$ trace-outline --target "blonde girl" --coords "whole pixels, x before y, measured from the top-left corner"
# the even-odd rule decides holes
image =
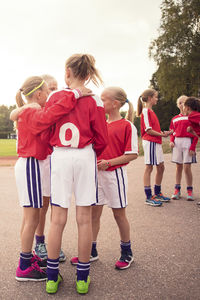
[[[152,89],[146,89],[141,95],[138,100],[137,115],[141,117],[141,131],[142,143],[144,151],[145,168],[144,177],[144,189],[146,197],[145,203],[152,206],[161,206],[163,202],[167,202],[171,199],[164,196],[161,192],[161,185],[163,177],[164,169],[164,163],[162,147],[162,137],[168,137],[172,132],[168,131],[161,132],[159,121],[156,115],[152,109],[153,106],[157,104],[158,100],[158,94],[156,90]],[[153,170],[153,165],[156,165],[156,172],[154,190],[154,195],[152,195],[151,186],[151,174]]]
[[[128,181],[127,177],[126,166],[130,161],[135,160],[138,156],[138,142],[137,131],[135,127],[132,123],[133,119],[133,107],[130,101],[127,100],[127,96],[124,90],[118,87],[108,87],[102,93],[101,98],[104,104],[105,111],[108,116],[107,124],[108,132],[108,144],[106,148],[98,157],[98,182],[97,205],[92,207],[92,222],[93,240],[90,261],[98,260],[98,255],[96,246],[98,233],[100,229],[100,219],[103,209],[103,205],[107,204],[111,208],[119,230],[120,238],[121,257],[117,261],[114,266],[118,269],[125,269],[129,267],[133,261],[133,256],[131,248],[130,233],[130,226],[126,214],[126,208],[128,204],[127,194],[128,190]],[[120,114],[120,108],[126,103],[128,103],[129,107],[127,119],[123,119]],[[77,257],[71,259],[71,264],[77,264]]]

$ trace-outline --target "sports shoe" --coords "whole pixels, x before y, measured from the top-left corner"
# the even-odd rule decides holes
[[[95,261],[99,259],[97,250],[95,249],[96,250],[92,250],[90,257],[90,262],[91,262]],[[71,259],[70,261],[72,265],[77,265],[78,263],[78,257],[77,256],[72,258]]]
[[[157,194],[154,196],[162,202],[169,202],[170,200],[170,198],[168,197],[166,197],[161,193]]]
[[[163,203],[159,200],[161,199],[156,198],[156,196],[152,196],[151,198],[147,198],[145,203],[152,206],[161,206],[162,204]]]
[[[62,280],[63,280],[61,275],[59,274],[58,273],[58,278],[56,282],[53,280],[47,280],[46,285],[46,292],[50,294],[53,294],[57,292],[58,288],[59,285]]]
[[[45,259],[42,260],[42,259],[35,254],[34,254],[32,258],[31,259],[31,264],[35,262],[37,262],[38,266],[42,269],[48,268],[47,267],[47,260]]]
[[[43,281],[47,279],[47,277],[46,272],[41,269],[40,268],[37,263],[38,262],[34,262],[30,267],[24,270],[21,270],[19,266],[18,267],[16,271],[16,280],[19,281]]]
[[[177,189],[175,189],[174,193],[171,197],[171,199],[175,200],[179,200],[181,195],[179,190]]]
[[[187,198],[188,201],[194,201],[192,190],[188,190],[187,193],[188,193]]]
[[[43,259],[47,259],[48,255],[47,256],[47,251],[45,243],[38,243],[37,245],[36,243],[35,250],[35,254],[40,258],[43,260]]]
[[[76,289],[79,294],[84,294],[88,293],[88,289],[90,284],[90,276],[88,276],[87,281],[86,283],[84,280],[82,280],[76,281]]]
[[[66,259],[66,257],[63,251],[62,250],[61,248],[59,258],[59,262],[64,262]]]
[[[131,252],[130,254],[128,253],[122,253],[120,259],[116,262],[115,267],[115,268],[120,270],[129,268],[134,259]]]

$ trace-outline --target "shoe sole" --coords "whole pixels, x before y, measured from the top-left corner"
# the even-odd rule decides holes
[[[133,256],[132,258],[128,265],[124,267],[121,268],[116,266],[114,267],[118,270],[122,270],[126,269],[130,267],[134,260]]]
[[[162,204],[156,204],[145,202],[146,205],[154,206],[155,207],[162,206]]]
[[[187,198],[187,201],[194,201],[194,199],[192,198]]]
[[[179,197],[171,197],[172,200],[179,200],[181,198]]]
[[[30,278],[16,277],[14,278],[18,281],[24,282],[22,281],[26,282],[27,281],[36,281],[34,282],[41,281],[45,281],[48,279],[46,278],[39,278],[41,279]]]

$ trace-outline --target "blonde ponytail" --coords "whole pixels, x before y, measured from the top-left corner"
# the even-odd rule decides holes
[[[137,116],[140,116],[141,115],[144,104],[145,101],[145,104],[148,100],[148,97],[153,97],[156,92],[157,94],[157,91],[153,89],[146,89],[141,95],[138,99],[137,108]]]

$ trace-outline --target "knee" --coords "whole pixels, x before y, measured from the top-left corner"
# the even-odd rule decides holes
[[[151,165],[147,165],[145,171],[146,173],[151,174],[153,170],[153,166]]]

